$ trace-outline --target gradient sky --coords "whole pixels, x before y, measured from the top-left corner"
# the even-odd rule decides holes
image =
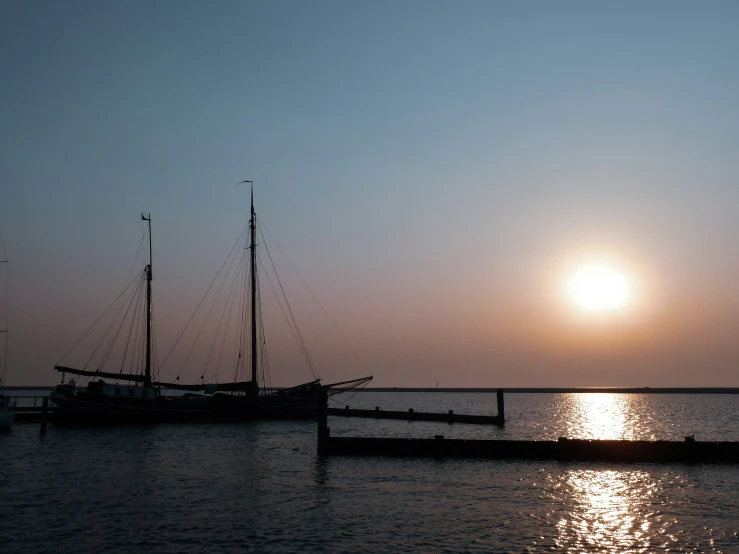
[[[126,283],[142,229],[138,213],[150,210],[154,219],[155,290],[160,349],[167,351],[248,218],[246,193],[234,183],[253,178],[259,215],[382,386],[739,386],[739,2],[722,2],[436,2],[18,1],[0,0],[0,220],[10,260],[11,320],[8,385],[54,384],[59,378],[52,366]],[[635,292],[632,308],[611,317],[586,317],[567,301],[564,283],[579,263],[603,258],[629,275]],[[338,337],[318,333],[318,318],[308,313],[306,335],[326,382],[365,374]],[[287,338],[277,330],[271,340],[273,383],[288,385],[308,380],[309,374],[290,354]],[[308,310],[308,293],[298,287],[289,296]]]

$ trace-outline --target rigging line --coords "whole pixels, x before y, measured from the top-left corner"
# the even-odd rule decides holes
[[[265,381],[265,371],[269,371],[264,365],[264,355],[265,349],[261,347],[264,340],[264,330],[262,312],[261,295],[259,279],[260,280],[258,269],[256,269],[254,277],[256,284],[256,308],[254,312],[254,320],[252,324],[255,328],[257,336],[257,342],[259,345],[259,355],[257,359],[258,371],[261,370],[261,377],[262,387],[264,387]],[[255,375],[255,380],[259,381],[260,377],[259,372]],[[259,263],[260,257],[256,252],[256,262]],[[252,352],[252,356],[256,356],[256,352]]]
[[[0,245],[2,248],[2,258],[0,262],[5,264],[5,293],[3,298],[0,298],[0,314],[2,314],[2,321],[4,324],[4,329],[7,333],[9,326],[9,273],[7,253],[2,232],[0,229]]]
[[[0,332],[5,332],[8,330],[9,322],[9,313],[6,308],[5,303],[2,298],[0,301],[0,325],[2,328]],[[6,280],[7,278],[7,269],[6,271]],[[8,292],[6,292],[7,297]]]
[[[260,219],[259,226],[259,230],[266,248],[267,242],[261,229],[267,234],[277,247],[306,288],[339,334],[366,371],[372,374],[369,368],[355,350],[346,336],[342,332],[330,316],[327,311],[310,288],[300,273],[299,273],[278,243],[272,236],[266,228],[262,225]]]
[[[182,364],[178,377],[180,376],[191,355],[194,350],[198,340],[218,299],[229,272],[233,266],[233,263],[237,256],[233,256],[228,268],[225,273],[216,292],[212,302],[195,337],[184,361]]]
[[[5,333],[4,344],[3,364],[2,379],[3,384],[6,382],[7,364],[8,338],[8,333]],[[7,388],[7,383],[6,386]]]
[[[238,330],[239,334],[238,349],[238,354],[235,368],[234,381],[239,381],[239,370],[246,374],[246,360],[244,354],[246,351],[246,331],[252,328],[247,326],[250,322],[250,317],[247,298],[248,292],[251,288],[251,281],[253,277],[250,271],[247,277],[246,266],[246,248],[241,252],[244,259],[244,286],[242,291],[241,306],[239,316],[240,317]],[[252,360],[249,359],[249,366]]]
[[[121,320],[119,327],[112,339],[107,350],[104,354],[99,366],[99,369],[103,369],[109,358],[114,348],[120,334],[125,323],[129,312],[132,305],[135,306],[136,302],[134,301],[137,299],[133,299],[132,302],[126,310],[126,312]],[[122,366],[125,365],[125,358],[126,352],[124,349],[123,355]],[[119,373],[120,375],[122,372],[122,367]],[[138,293],[136,296],[139,297]]]
[[[1,228],[0,231],[0,246],[2,249],[2,258],[4,259],[0,260],[1,261],[6,262],[7,260],[7,253],[6,249],[2,232]]]
[[[217,374],[213,374],[203,378],[203,384],[209,383],[211,380],[217,377]],[[217,381],[216,382],[217,384]]]
[[[226,297],[222,314],[215,332],[212,344],[205,362],[205,369],[207,370],[213,351],[218,340],[225,316],[227,312],[227,307],[233,305],[233,294],[235,289],[236,281],[235,279],[231,284],[229,291]],[[240,270],[240,262],[236,269],[236,276],[238,277]],[[230,272],[231,268],[228,268],[224,281]],[[235,256],[231,263],[237,258]]]
[[[0,328],[1,326],[0,332],[7,332],[9,324],[9,311],[6,307],[6,302],[10,302],[4,300],[0,297]],[[6,297],[8,296],[9,290],[5,292]],[[6,270],[6,282],[7,280],[7,268]]]
[[[278,302],[278,304],[298,346],[314,378],[318,378],[316,373],[312,366],[312,361],[309,355],[306,351],[305,345],[302,341],[297,330],[293,328],[295,322],[290,319],[285,311],[279,296],[266,270],[262,265],[263,269],[265,269],[265,275],[272,290]],[[261,258],[260,261],[260,266],[261,264]]]
[[[309,366],[315,378],[319,378],[308,349],[306,345],[299,327],[286,295],[272,258],[271,253],[265,240],[264,242],[264,248],[267,253],[273,269],[288,310],[293,320],[298,335],[305,349],[306,354],[309,361]],[[264,236],[262,236],[263,240]]]
[[[271,389],[271,379],[268,355],[268,352],[266,346],[266,339],[261,298],[261,289],[257,287],[257,293],[259,301],[258,305],[259,307],[258,311],[260,336],[259,337],[261,345],[260,352],[260,357],[259,361],[262,369],[262,388],[265,388],[269,385]]]
[[[284,308],[281,300],[260,258],[259,262],[264,271],[270,287],[274,294],[282,313],[295,340],[301,353],[305,360],[306,355],[303,350],[303,346],[297,335],[295,330],[293,328],[294,323],[292,322]],[[310,363],[306,358],[306,361],[310,369]]]
[[[141,295],[139,294],[134,301],[135,308],[131,320],[131,324],[130,324],[122,359],[120,372],[121,374],[124,369],[131,337],[132,335],[135,324],[138,323],[138,314],[140,306]],[[139,289],[143,291],[143,288]],[[133,361],[133,356],[131,358]],[[138,326],[135,327],[138,329]]]
[[[129,374],[133,374],[134,362],[135,362],[138,350],[138,338],[141,318],[140,319],[141,306],[140,297],[137,302],[137,308],[132,317],[131,326],[129,333],[129,338],[132,337],[133,341],[128,372]],[[124,356],[124,360],[122,364],[121,371],[122,372],[125,362],[125,354]],[[127,344],[124,352],[128,352],[128,338],[127,340]]]
[[[0,263],[4,264],[5,271],[4,288],[5,288],[4,295],[0,299],[0,323],[2,327],[0,331],[7,332],[9,328],[9,271],[7,259],[2,259]]]
[[[223,358],[223,351],[226,345],[226,340],[228,337],[228,331],[231,326],[233,310],[236,303],[236,299],[241,281],[239,278],[242,268],[242,264],[240,263],[236,270],[236,278],[231,286],[232,291],[233,293],[228,311],[228,316],[226,319],[226,328],[223,332],[223,337],[221,340],[221,348],[218,354],[218,360],[216,363],[216,377],[221,367],[221,361]]]
[[[142,300],[138,301],[141,308],[139,317],[138,315],[139,324],[136,325],[141,329],[141,341],[139,345],[141,352],[142,359],[144,359],[146,354],[146,350],[145,346],[146,340],[146,330],[147,326],[146,317],[146,311],[148,308],[144,293],[142,293]],[[156,329],[154,321],[154,312],[153,299],[150,299],[151,303],[151,329],[152,351],[152,356],[155,361],[156,358]],[[142,363],[141,374],[143,374],[145,365],[145,359]],[[152,367],[152,372],[156,371],[156,367]],[[134,356],[136,352],[134,348],[133,352]]]
[[[244,287],[243,304],[244,307],[241,313],[243,320],[241,339],[241,344],[238,351],[241,355],[242,369],[244,376],[244,381],[249,381],[251,378],[251,359],[254,354],[251,350],[251,339],[252,327],[255,323],[251,319],[251,306],[252,300],[256,301],[256,299],[252,299],[251,294],[252,287],[256,286],[251,282],[257,279],[257,275],[256,268],[253,274],[251,271],[251,251],[249,254],[249,273]],[[244,259],[246,260],[246,253],[247,249],[244,249]],[[252,244],[250,248],[257,248],[256,244]],[[248,358],[243,354],[248,352]],[[243,267],[246,268],[246,261]]]
[[[135,331],[133,335],[134,340],[129,369],[130,374],[134,374],[134,363],[138,361],[139,352],[143,347],[143,331],[146,325],[145,320],[144,306],[145,302],[141,302],[141,294],[140,292],[138,303],[139,309],[134,314],[132,321],[136,321]],[[144,287],[140,287],[143,293]],[[138,364],[136,368],[138,371]]]
[[[237,245],[240,243],[242,237],[246,231],[245,227],[241,234],[234,244],[219,270],[203,296],[183,329],[162,363],[162,367],[164,366],[190,324],[220,274]]]
[[[218,358],[216,369],[216,377],[218,374],[226,341],[232,318],[233,309],[236,302],[235,300],[238,293],[238,287],[241,282],[239,275],[241,274],[243,258],[242,260],[237,268],[236,278],[232,285],[233,296],[230,304],[228,316],[226,320],[226,326],[221,343],[221,347]]]
[[[305,360],[314,379],[318,379],[318,375],[306,344],[303,338],[296,320],[283,289],[274,265],[272,264],[275,276],[282,291],[285,304],[292,318],[288,318],[283,309],[283,314],[303,355]],[[270,285],[282,310],[282,305],[279,297],[270,280]],[[269,275],[265,267],[265,274],[269,280]],[[269,252],[265,242],[265,246],[269,256]]]
[[[265,387],[268,387],[271,391],[272,387],[271,374],[271,369],[269,361],[269,356],[267,347],[266,342],[266,335],[264,331],[263,312],[260,311],[260,319],[262,331],[262,356],[263,372],[263,376],[265,383]]]
[[[138,281],[141,275],[137,275],[129,284],[119,295],[105,310],[88,328],[78,340],[65,353],[55,365],[59,365],[64,359],[79,343],[89,332],[106,314],[119,300],[128,290],[128,289]]]
[[[134,298],[139,292],[141,286],[141,282],[137,287],[133,289],[132,293],[126,302],[121,303],[117,313],[111,321],[110,325],[103,335],[98,345],[93,352],[93,353],[88,361],[84,366],[87,367],[94,357],[96,353],[102,346],[103,348],[103,356],[98,365],[98,370],[102,368],[102,364],[104,364],[107,359],[107,354],[105,354],[105,350],[110,351],[117,337],[117,333],[113,334],[109,349],[107,345],[103,346],[108,339],[108,335],[115,326],[119,318],[121,313],[126,306],[130,306]],[[121,322],[122,324],[125,319],[125,315]]]
[[[235,294],[234,305],[238,302],[238,309],[234,315],[235,333],[233,346],[232,363],[233,369],[232,382],[238,381],[239,370],[239,366],[242,362],[241,355],[243,328],[244,294],[248,286],[247,279],[246,260],[245,249],[241,251],[240,272],[236,277],[237,281],[237,289]]]
[[[337,403],[341,404],[345,406],[348,406],[348,402],[351,401],[353,397],[360,392],[365,387],[366,387],[369,382],[368,380],[367,382],[363,383],[359,386],[354,388],[358,389],[346,400],[346,403],[340,401],[333,398],[333,397],[329,396],[329,399]]]
[[[120,333],[127,318],[129,312],[132,306],[136,304],[135,299],[140,297],[142,287],[138,287],[138,294],[134,294],[131,299],[121,320],[117,330],[113,336],[109,347],[107,351],[104,355],[101,361],[99,368],[102,369],[107,361],[114,347]],[[124,353],[124,359],[125,357],[125,351]]]
[[[264,241],[265,249],[267,252],[274,272],[279,285],[288,310],[292,318],[294,327],[299,339],[299,343],[302,347],[304,351],[304,355],[314,379],[320,379],[307,346],[301,332],[296,319],[290,305],[279,278],[266,241]],[[261,239],[264,239],[263,234]]]
[[[248,285],[247,280],[246,260],[245,249],[242,248],[240,256],[241,258],[239,266],[242,271],[236,276],[237,282],[237,289],[235,302],[238,302],[237,310],[234,316],[235,330],[232,359],[232,367],[233,373],[231,378],[232,382],[238,381],[239,369],[241,362],[242,337],[244,332],[243,327],[244,299]]]
[[[131,278],[140,254],[143,247],[144,242],[147,235],[148,231],[147,227],[145,226],[134,258],[130,269],[128,274],[128,278]]]
[[[9,298],[9,273],[7,253],[5,246],[4,239],[0,229],[0,244],[2,247],[2,262],[5,268],[5,280],[4,303],[2,298],[0,298],[0,308],[2,316],[4,335],[3,364],[2,371],[2,383],[6,383],[8,353],[9,323]]]
[[[209,309],[204,319],[200,329],[181,367],[180,374],[183,370],[197,342],[202,331],[205,326],[210,315],[217,302],[224,285],[230,273],[237,256],[232,256],[228,267],[225,272]],[[211,353],[216,340],[218,331],[220,328],[220,321],[210,351],[203,368],[203,374],[207,368]],[[221,322],[224,315],[222,313]]]
[[[131,351],[131,361],[129,369],[129,373],[134,374],[134,365],[137,359],[139,349],[144,349],[144,344],[143,331],[146,327],[146,312],[147,308],[145,297],[145,286],[142,286],[137,303],[137,310],[134,314],[133,318],[135,321],[135,330],[133,336],[133,347]],[[138,337],[142,337],[140,341]]]
[[[152,331],[153,347],[153,351],[155,375],[156,380],[160,379],[159,378],[159,365],[158,348],[158,344],[154,316],[153,301],[152,303]]]
[[[145,324],[140,326],[139,348],[138,355],[138,359],[137,374],[143,375],[145,369],[146,361],[146,350],[145,346],[146,340],[147,325]]]

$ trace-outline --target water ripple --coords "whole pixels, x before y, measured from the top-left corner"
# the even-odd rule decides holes
[[[267,422],[236,425],[171,425],[101,429],[52,428],[42,437],[36,425],[20,425],[0,437],[0,530],[3,554],[78,552],[130,553],[283,552],[570,552],[739,552],[739,476],[732,465],[626,465],[403,459],[315,458],[315,424],[298,422]],[[510,395],[509,422],[504,429],[442,425],[447,436],[550,438],[561,434],[623,438],[670,438],[691,430],[716,438],[722,428],[736,441],[737,399],[713,396],[711,417],[703,398],[589,395]],[[490,395],[458,395],[440,402],[439,395],[374,395],[366,395],[362,401],[390,408],[412,400],[414,408],[489,413]],[[332,432],[400,436],[426,436],[439,432],[439,424],[347,420],[331,419]]]

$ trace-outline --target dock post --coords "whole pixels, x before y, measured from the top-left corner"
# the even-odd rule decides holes
[[[444,442],[444,435],[435,435],[434,439],[434,457],[443,457],[446,452],[445,448],[446,446]]]
[[[497,398],[498,416],[500,419],[500,423],[505,423],[505,417],[504,396],[503,389],[497,389]]]
[[[324,456],[328,454],[328,445],[330,434],[330,429],[327,424],[328,394],[328,390],[322,389],[319,393],[318,431],[317,444],[317,454],[320,456]]]
[[[44,397],[42,403],[42,409],[41,422],[40,433],[42,434],[46,433],[47,426],[48,406],[48,397]]]

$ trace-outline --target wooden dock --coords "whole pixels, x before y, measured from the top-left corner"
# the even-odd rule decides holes
[[[15,415],[15,422],[41,422],[44,418],[44,409],[46,409],[47,415],[50,416],[53,414],[53,405],[49,404],[49,396],[35,396],[5,395],[10,402],[11,408]]]
[[[636,463],[695,462],[710,462],[739,463],[739,442],[588,440],[560,438],[556,441],[488,440],[445,439],[441,434],[432,439],[333,437],[329,434],[325,439],[321,454],[339,456],[431,457],[538,460]]]
[[[329,396],[323,391],[320,399],[317,448],[319,456],[372,456],[401,457],[506,459],[630,463],[739,463],[739,442],[718,442],[696,441],[690,436],[683,441],[588,440],[561,438],[555,441],[446,439],[442,434],[431,438],[331,437],[327,416],[332,415],[327,406]]]
[[[452,409],[445,413],[416,412],[413,408],[406,411],[393,411],[381,410],[378,406],[374,410],[350,408],[348,405],[344,408],[326,408],[326,414],[332,416],[377,419],[386,419],[416,421],[426,421],[454,423],[494,425],[505,425],[505,414],[503,390],[497,389],[496,394],[498,414],[494,416],[484,415],[455,414]]]

